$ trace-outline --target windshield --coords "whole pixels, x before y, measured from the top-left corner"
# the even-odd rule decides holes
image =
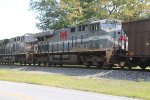
[[[116,23],[101,23],[101,28],[104,29],[117,29],[121,28],[121,25],[120,25]]]
[[[117,22],[118,21],[108,20],[104,20],[102,21],[101,22],[101,29],[105,29],[103,30],[108,29],[121,29],[121,23]]]

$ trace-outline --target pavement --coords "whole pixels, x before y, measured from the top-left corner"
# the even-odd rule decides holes
[[[0,81],[0,100],[137,100],[139,99],[135,99],[124,97],[114,96],[102,94],[98,94],[89,92],[78,91],[76,90],[64,89],[60,88],[52,87],[37,85],[22,83],[11,82],[5,81]]]

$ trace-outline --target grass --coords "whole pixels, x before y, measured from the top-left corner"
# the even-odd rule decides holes
[[[23,82],[27,83],[44,85],[53,87],[57,87],[73,89],[87,91],[99,93],[109,94],[113,95],[124,96],[141,99],[150,100],[150,82],[144,82],[143,80],[139,80],[139,82],[128,81],[124,80],[120,80],[102,79],[93,79],[77,78],[72,76],[68,76],[52,74],[47,74],[31,72],[20,71],[10,70],[2,69],[4,70],[0,70],[0,80],[12,81],[19,82]]]

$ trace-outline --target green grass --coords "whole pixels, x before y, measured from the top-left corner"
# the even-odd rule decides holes
[[[121,80],[102,79],[91,79],[79,78],[68,76],[52,74],[47,74],[31,72],[20,71],[10,70],[2,69],[4,70],[0,70],[0,80],[12,81],[19,82],[23,82],[27,83],[44,85],[53,87],[57,87],[73,89],[87,91],[99,93],[109,94],[113,95],[124,96],[135,98],[145,99],[146,100],[150,100],[150,82],[145,82],[141,80],[138,82],[129,81]]]

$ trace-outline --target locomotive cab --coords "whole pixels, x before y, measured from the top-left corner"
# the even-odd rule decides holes
[[[24,51],[24,57],[23,55],[21,62],[20,60],[21,65],[23,61],[25,65],[27,62],[29,64],[33,63],[33,56],[34,50],[34,46],[37,42],[36,37],[35,39],[34,34],[28,33],[26,34],[24,34],[23,38],[24,36],[24,48],[25,46]]]
[[[42,62],[45,66],[47,61],[48,63],[48,60],[49,48],[50,50],[49,45],[49,41],[50,43],[52,36],[53,38],[53,30],[50,30],[48,31],[37,33],[34,35],[37,41],[37,42],[34,46],[34,55],[33,62],[34,64],[38,63],[39,66],[41,64]]]
[[[106,32],[106,34],[109,36],[106,38],[109,38],[109,41],[113,43],[113,46],[112,47],[116,49],[121,49],[119,48],[123,49],[127,49],[126,48],[125,44],[127,39],[126,35],[122,30],[122,28],[121,21],[117,20],[112,20],[104,19],[106,20],[102,20],[101,23],[101,29]]]
[[[122,63],[125,59],[125,57],[127,53],[127,39],[126,35],[122,30],[122,28],[121,21],[117,20],[111,20],[105,19],[101,21],[101,29],[105,32],[107,40],[106,47],[107,45],[107,51],[105,52],[111,52],[113,53],[108,53],[108,56],[106,53],[106,57],[107,61],[106,61],[110,68],[114,66],[119,66],[123,67],[124,63]]]

